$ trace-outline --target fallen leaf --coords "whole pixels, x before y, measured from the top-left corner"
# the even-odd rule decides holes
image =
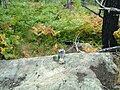
[[[54,51],[57,51],[58,49],[58,44],[57,43],[53,46],[52,50]]]
[[[26,51],[22,51],[22,55],[26,58],[29,58],[30,56]]]
[[[83,45],[82,48],[82,50],[88,53],[92,52],[96,52],[97,50],[97,48],[91,48],[85,45]]]
[[[38,36],[42,35],[40,34],[47,35],[53,35],[54,36],[58,34],[60,32],[57,32],[50,27],[46,27],[46,26],[40,23],[36,24],[35,26],[33,26],[31,31],[33,31],[31,32]]]

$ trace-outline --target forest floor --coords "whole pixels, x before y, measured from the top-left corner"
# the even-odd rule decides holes
[[[57,50],[62,48],[66,50],[68,53],[73,52],[75,52],[75,50],[71,51],[68,50],[72,47],[71,42],[73,43],[77,42],[85,44],[88,43],[94,48],[90,49],[85,45],[82,46],[82,50],[86,52],[93,52],[97,50],[101,49],[102,45],[101,46],[102,29],[101,31],[102,25],[102,18],[93,14],[89,11],[79,5],[79,8],[77,4],[76,3],[72,9],[66,8],[65,8],[63,4],[51,3],[46,4],[44,3],[22,2],[24,3],[15,2],[15,7],[11,6],[7,8],[0,8],[0,59],[11,59],[34,57],[57,54]],[[120,36],[119,33],[115,35],[118,37]],[[117,39],[119,43],[119,39]],[[96,7],[91,7],[94,8]]]

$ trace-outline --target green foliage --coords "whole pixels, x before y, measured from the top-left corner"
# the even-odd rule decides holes
[[[34,2],[39,2],[39,0],[34,0]]]
[[[5,59],[18,58],[25,57],[25,53],[27,52],[32,56],[33,56],[54,54],[56,49],[51,49],[55,46],[53,45],[58,45],[57,48],[65,47],[65,45],[62,41],[74,41],[79,32],[80,34],[80,35],[78,39],[81,43],[83,41],[87,42],[91,42],[92,44],[99,43],[101,33],[99,33],[100,29],[101,29],[99,24],[99,27],[95,29],[97,30],[95,33],[94,26],[95,25],[91,25],[90,18],[86,19],[82,16],[89,15],[90,15],[88,11],[79,6],[79,9],[77,3],[74,6],[74,10],[64,9],[63,4],[57,3],[59,4],[53,3],[44,4],[42,3],[25,3],[14,2],[16,7],[12,7],[12,6],[6,9],[0,8],[0,35],[4,37],[0,43],[1,54],[4,55]],[[33,34],[33,26],[35,31]],[[26,51],[23,54],[22,51]],[[38,32],[37,33],[37,34],[34,33]]]

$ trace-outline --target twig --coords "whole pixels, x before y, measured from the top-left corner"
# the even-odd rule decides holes
[[[116,47],[111,47],[99,50],[98,52],[103,52],[107,51],[116,50],[120,49],[120,46],[114,46]]]
[[[102,85],[103,87],[104,88],[106,89],[104,90],[108,89],[106,90],[111,90],[106,86]]]
[[[115,84],[114,89],[120,89],[120,85],[116,85]]]
[[[79,35],[77,35],[73,44],[66,52],[70,51],[71,49],[75,47],[76,51],[78,52],[82,51],[80,49],[79,51],[78,44],[77,40],[80,33],[77,34]]]
[[[90,11],[96,15],[99,15],[99,17],[104,18],[98,13],[97,13],[86,6],[82,5],[82,7],[83,7]]]
[[[78,52],[85,53],[79,49],[78,46],[79,42],[77,42],[78,37],[80,33],[78,33],[78,35],[76,37],[74,44],[76,51]]]
[[[80,33],[78,33],[77,37],[76,35],[75,43],[74,41],[75,47],[77,52],[80,51],[77,45],[77,40]]]
[[[67,50],[65,51],[68,52],[73,48],[74,48],[74,44]]]
[[[120,12],[120,9],[112,7],[106,7],[103,5],[104,3],[103,4],[104,0],[101,1],[101,3],[97,0],[96,1],[97,3],[102,9],[107,10],[110,12],[111,11],[115,11]]]

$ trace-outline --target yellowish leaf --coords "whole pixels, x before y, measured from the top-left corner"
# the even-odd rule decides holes
[[[7,48],[4,48],[0,47],[0,52],[2,52],[6,51]]]
[[[37,25],[33,26],[31,31],[36,35],[39,36],[42,34],[45,35],[53,35],[53,36],[57,35],[58,32],[54,31],[52,28],[44,26],[43,24],[39,23]]]
[[[4,41],[5,39],[5,34],[1,34],[0,37],[0,41]]]
[[[97,50],[97,48],[89,48],[88,46],[84,45],[82,46],[82,50],[88,53],[92,52],[96,52]]]
[[[58,44],[57,43],[53,46],[52,50],[54,51],[57,51],[58,49]]]
[[[7,43],[5,41],[1,41],[1,43],[2,45],[7,46]]]

